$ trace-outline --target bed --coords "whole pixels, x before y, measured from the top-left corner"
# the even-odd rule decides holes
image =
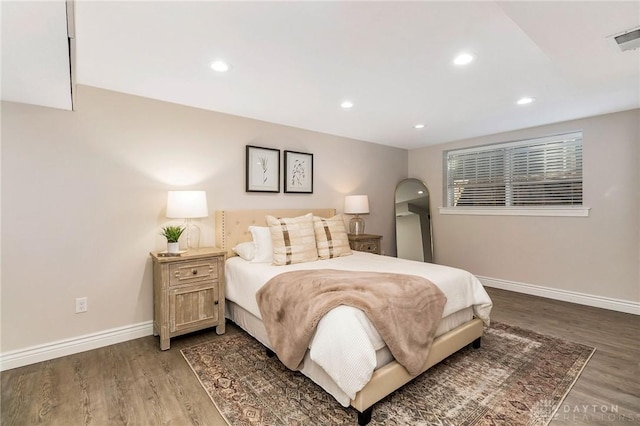
[[[443,266],[354,251],[353,255],[283,266],[274,266],[268,263],[251,263],[239,257],[231,250],[239,244],[252,241],[249,226],[266,226],[266,215],[290,218],[311,213],[315,216],[329,218],[335,215],[335,209],[287,209],[283,210],[257,210],[217,211],[215,217],[216,244],[227,252],[228,258],[225,268],[227,308],[227,317],[263,344],[269,350],[273,350],[255,299],[255,292],[271,278],[283,272],[305,269],[327,269],[394,272],[426,276],[446,294],[447,300],[441,320],[422,371],[426,370],[467,345],[479,346],[484,326],[489,324],[491,300],[478,280],[468,272]],[[358,424],[367,424],[371,418],[373,405],[414,378],[404,367],[394,360],[386,346],[376,343],[379,337],[362,312],[354,308],[340,307],[327,314],[318,324],[318,328],[301,365],[300,371],[330,394],[343,406],[351,406],[358,411]],[[361,349],[340,350],[336,341],[351,339],[346,335],[341,337],[329,334],[347,328],[344,324],[352,324],[359,339],[365,332],[372,343],[362,350],[374,351],[374,355],[348,352]],[[374,365],[360,366],[360,359],[372,359]],[[331,348],[327,348],[327,342],[332,342]],[[350,345],[355,348],[361,345]],[[357,364],[357,368],[349,364]]]

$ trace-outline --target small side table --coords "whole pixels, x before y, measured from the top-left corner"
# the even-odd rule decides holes
[[[170,346],[170,338],[206,328],[215,326],[217,334],[224,334],[225,327],[224,265],[226,252],[217,248],[190,249],[178,256],[168,256],[163,252],[152,252],[154,292],[154,335],[160,335],[160,349],[167,350]]]
[[[367,234],[362,234],[356,235],[352,234],[348,234],[349,243],[352,250],[367,252],[375,254],[381,254],[381,241],[382,237],[381,235]]]

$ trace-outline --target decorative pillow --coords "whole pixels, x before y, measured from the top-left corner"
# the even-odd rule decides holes
[[[252,261],[254,263],[269,263],[273,262],[273,250],[271,234],[269,227],[249,226],[249,230],[252,236],[255,247],[255,255]]]
[[[235,246],[232,250],[239,256],[243,259],[248,261],[252,261],[255,257],[256,250],[254,242],[243,242]]]
[[[350,247],[348,238],[343,219],[341,214],[328,218],[322,218],[315,215],[313,219],[318,255],[320,259],[328,259],[352,254]]]
[[[314,228],[313,223],[313,215],[310,213],[306,215],[294,218],[277,218],[267,215],[266,219],[270,229],[273,248],[273,264],[278,266],[313,261],[317,260],[318,256],[316,245]]]

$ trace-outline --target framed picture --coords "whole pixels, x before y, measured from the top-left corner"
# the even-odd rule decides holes
[[[284,185],[284,193],[313,193],[313,154],[289,151],[284,150],[284,157],[285,172]]]
[[[246,148],[246,192],[280,192],[280,150],[247,145]]]

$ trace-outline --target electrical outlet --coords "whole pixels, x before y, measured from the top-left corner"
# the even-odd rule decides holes
[[[76,298],[76,313],[82,313],[87,312],[88,308],[87,297],[82,297],[80,298]]]

